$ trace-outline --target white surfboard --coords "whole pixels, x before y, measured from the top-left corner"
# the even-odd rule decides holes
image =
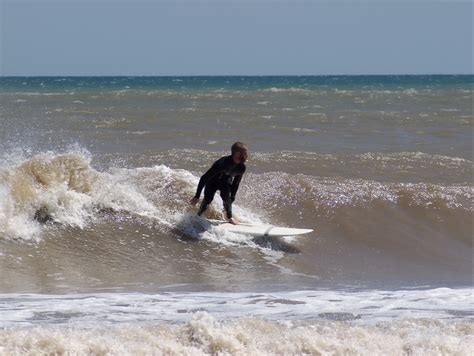
[[[305,234],[309,233],[313,231],[312,229],[306,229],[294,228],[280,227],[269,225],[260,225],[244,223],[240,223],[236,225],[231,224],[225,221],[208,219],[207,221],[221,229],[234,233],[249,235],[258,237],[262,236],[275,237],[292,236]]]

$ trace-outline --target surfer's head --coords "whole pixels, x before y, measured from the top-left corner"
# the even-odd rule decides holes
[[[236,142],[232,145],[231,150],[232,156],[234,160],[234,162],[239,163],[245,163],[248,157],[248,149],[247,145],[241,142]]]

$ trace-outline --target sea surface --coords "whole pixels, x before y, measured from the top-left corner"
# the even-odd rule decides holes
[[[445,76],[103,77],[0,77],[0,355],[35,354],[202,354],[467,355],[474,349],[473,246],[473,75]],[[200,177],[217,158],[228,155],[233,142],[244,141],[250,149],[247,170],[234,203],[234,213],[239,221],[314,229],[311,234],[278,238],[256,238],[203,228],[194,215],[198,209],[189,205]],[[222,218],[222,201],[217,194],[207,216],[216,219]]]

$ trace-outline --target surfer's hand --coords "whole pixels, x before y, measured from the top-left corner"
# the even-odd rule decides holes
[[[229,218],[228,221],[230,223],[234,225],[235,225],[239,224],[238,220],[232,217],[233,218]]]
[[[194,197],[190,200],[190,204],[193,205],[193,206],[197,204],[199,200],[199,198],[195,197]]]

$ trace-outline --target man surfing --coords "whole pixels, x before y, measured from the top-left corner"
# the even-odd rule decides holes
[[[200,179],[195,196],[189,201],[192,206],[196,205],[200,198],[201,193],[204,187],[204,198],[199,208],[198,217],[206,210],[212,201],[217,190],[219,190],[222,199],[228,222],[237,226],[238,222],[232,215],[232,206],[241,180],[246,168],[245,163],[248,157],[248,149],[247,145],[241,142],[235,142],[231,148],[231,155],[223,157],[216,161],[212,166]]]

